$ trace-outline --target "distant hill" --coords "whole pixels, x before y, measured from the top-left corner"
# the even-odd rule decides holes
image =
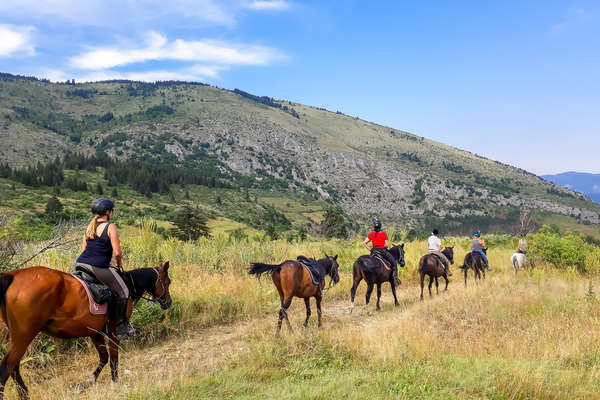
[[[376,217],[399,228],[429,229],[435,225],[447,232],[469,232],[475,227],[485,230],[503,229],[514,223],[522,206],[530,207],[543,214],[568,216],[587,224],[600,224],[600,206],[575,192],[544,180],[529,172],[400,130],[364,121],[356,117],[288,101],[254,95],[237,89],[232,91],[197,83],[112,81],[80,84],[60,84],[0,73],[0,162],[4,176],[2,191],[8,188],[22,194],[18,200],[6,191],[0,210],[17,210],[26,213],[42,208],[50,191],[39,193],[40,199],[26,194],[33,183],[29,178],[19,176],[23,187],[14,187],[13,180],[19,177],[9,170],[53,164],[51,170],[65,169],[65,184],[53,180],[54,192],[65,198],[66,209],[75,208],[84,197],[72,191],[86,177],[95,187],[117,185],[120,193],[139,193],[134,202],[128,197],[124,202],[139,214],[165,215],[179,203],[189,201],[210,209],[213,213],[240,221],[248,219],[248,210],[253,210],[252,224],[257,227],[283,213],[296,225],[318,223],[327,204],[341,205],[355,232]],[[60,163],[69,152],[101,157],[83,164],[70,160]],[[88,174],[79,170],[89,168],[93,170]],[[115,162],[103,160],[106,155]]]
[[[560,186],[568,188],[581,193],[598,203],[600,203],[600,174],[584,173],[572,171],[553,175],[544,175],[541,177]]]

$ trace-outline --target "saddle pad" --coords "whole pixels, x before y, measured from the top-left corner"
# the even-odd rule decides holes
[[[385,268],[387,271],[391,270],[391,268],[386,261],[382,257],[378,255],[374,255],[374,257],[378,259],[382,264]]]
[[[319,271],[314,271],[313,268],[318,268],[318,266],[316,265],[310,265],[303,261],[298,260],[304,267],[309,273],[311,277],[313,284],[318,285],[321,283],[321,277],[319,273]]]
[[[71,275],[76,279],[82,284],[85,290],[88,297],[90,313],[93,315],[105,315],[108,310],[108,303],[100,304],[95,302],[91,293],[86,283],[82,280],[76,276]]]

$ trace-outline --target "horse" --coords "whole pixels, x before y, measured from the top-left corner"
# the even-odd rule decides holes
[[[464,273],[464,280],[465,288],[467,285],[467,273],[469,269],[473,269],[475,279],[485,279],[485,273],[486,269],[489,270],[488,264],[484,262],[482,256],[477,252],[472,252],[466,253],[464,260],[464,264],[458,268],[463,269]]]
[[[518,271],[518,270],[524,267],[529,264],[530,264],[529,260],[525,257],[525,254],[519,252],[515,252],[511,257],[511,262],[514,268],[515,272],[516,275]]]
[[[113,382],[118,381],[118,358],[119,340],[115,337],[116,323],[109,315],[91,315],[87,291],[80,282],[70,274],[42,266],[36,266],[27,268],[0,273],[0,312],[9,332],[9,343],[8,350],[0,365],[0,400],[2,399],[6,382],[9,376],[15,381],[20,400],[29,399],[28,390],[20,374],[20,362],[29,345],[40,331],[59,338],[90,337],[99,355],[99,363],[88,383],[80,384],[86,387],[94,383],[110,358],[111,377]],[[124,280],[130,287],[131,296],[127,311],[128,318],[136,302],[147,292],[165,311],[172,303],[169,291],[170,281],[168,274],[169,262],[150,268],[142,268],[123,273]],[[108,347],[105,341],[105,336],[109,338]]]
[[[284,318],[290,331],[293,331],[287,315],[287,311],[291,304],[293,296],[303,298],[306,306],[306,317],[303,327],[307,327],[311,315],[310,302],[310,297],[315,297],[318,315],[318,327],[322,327],[322,317],[321,304],[325,280],[325,275],[319,285],[315,285],[308,270],[299,262],[295,260],[286,260],[280,264],[274,265],[259,263],[252,263],[248,273],[259,278],[264,273],[270,272],[273,281],[280,295],[281,307],[277,327],[277,335],[281,333],[282,322]],[[325,274],[330,276],[331,281],[336,284],[339,282],[337,255],[333,256],[325,255],[325,258],[317,261],[324,267]]]
[[[436,294],[439,294],[439,288],[438,277],[443,277],[445,280],[445,287],[444,291],[447,291],[449,281],[447,275],[446,270],[440,259],[432,253],[424,255],[420,260],[419,265],[420,282],[421,290],[420,299],[423,300],[424,281],[425,275],[429,275],[429,283],[428,287],[430,296],[432,296],[431,290],[433,281],[435,280],[436,290]],[[453,246],[448,246],[443,249],[442,252],[450,262],[450,264],[454,264],[453,253]]]
[[[353,285],[350,292],[351,296],[351,304],[349,308],[351,314],[354,307],[354,301],[357,288],[363,278],[367,284],[366,301],[365,306],[369,304],[370,299],[375,283],[377,286],[377,299],[376,310],[380,310],[381,285],[386,282],[390,283],[395,304],[395,307],[399,305],[397,298],[395,281],[391,268],[387,267],[382,260],[374,256],[368,255],[361,255],[355,262],[353,268]],[[401,267],[405,266],[404,255],[404,244],[400,245],[392,245],[389,251]]]

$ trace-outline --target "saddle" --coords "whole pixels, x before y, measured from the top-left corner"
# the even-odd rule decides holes
[[[308,271],[311,277],[313,284],[318,285],[324,280],[325,276],[325,271],[321,264],[317,260],[303,256],[298,256],[297,261],[303,265]]]
[[[91,300],[98,304],[106,304],[111,303],[113,296],[112,291],[108,287],[98,280],[90,270],[80,265],[76,265],[75,270],[71,274],[85,286],[89,296],[91,294]]]

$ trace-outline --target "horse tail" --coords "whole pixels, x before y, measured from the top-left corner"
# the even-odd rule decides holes
[[[277,265],[273,265],[261,263],[252,263],[248,273],[252,275],[255,275],[259,278],[264,273],[277,271],[281,269],[282,264]]]
[[[6,292],[9,287],[13,281],[14,277],[10,275],[2,273],[0,275],[0,307],[4,308],[6,303]]]
[[[513,254],[511,257],[511,260],[516,273],[520,267],[519,261],[517,256],[515,255],[517,254]]]

